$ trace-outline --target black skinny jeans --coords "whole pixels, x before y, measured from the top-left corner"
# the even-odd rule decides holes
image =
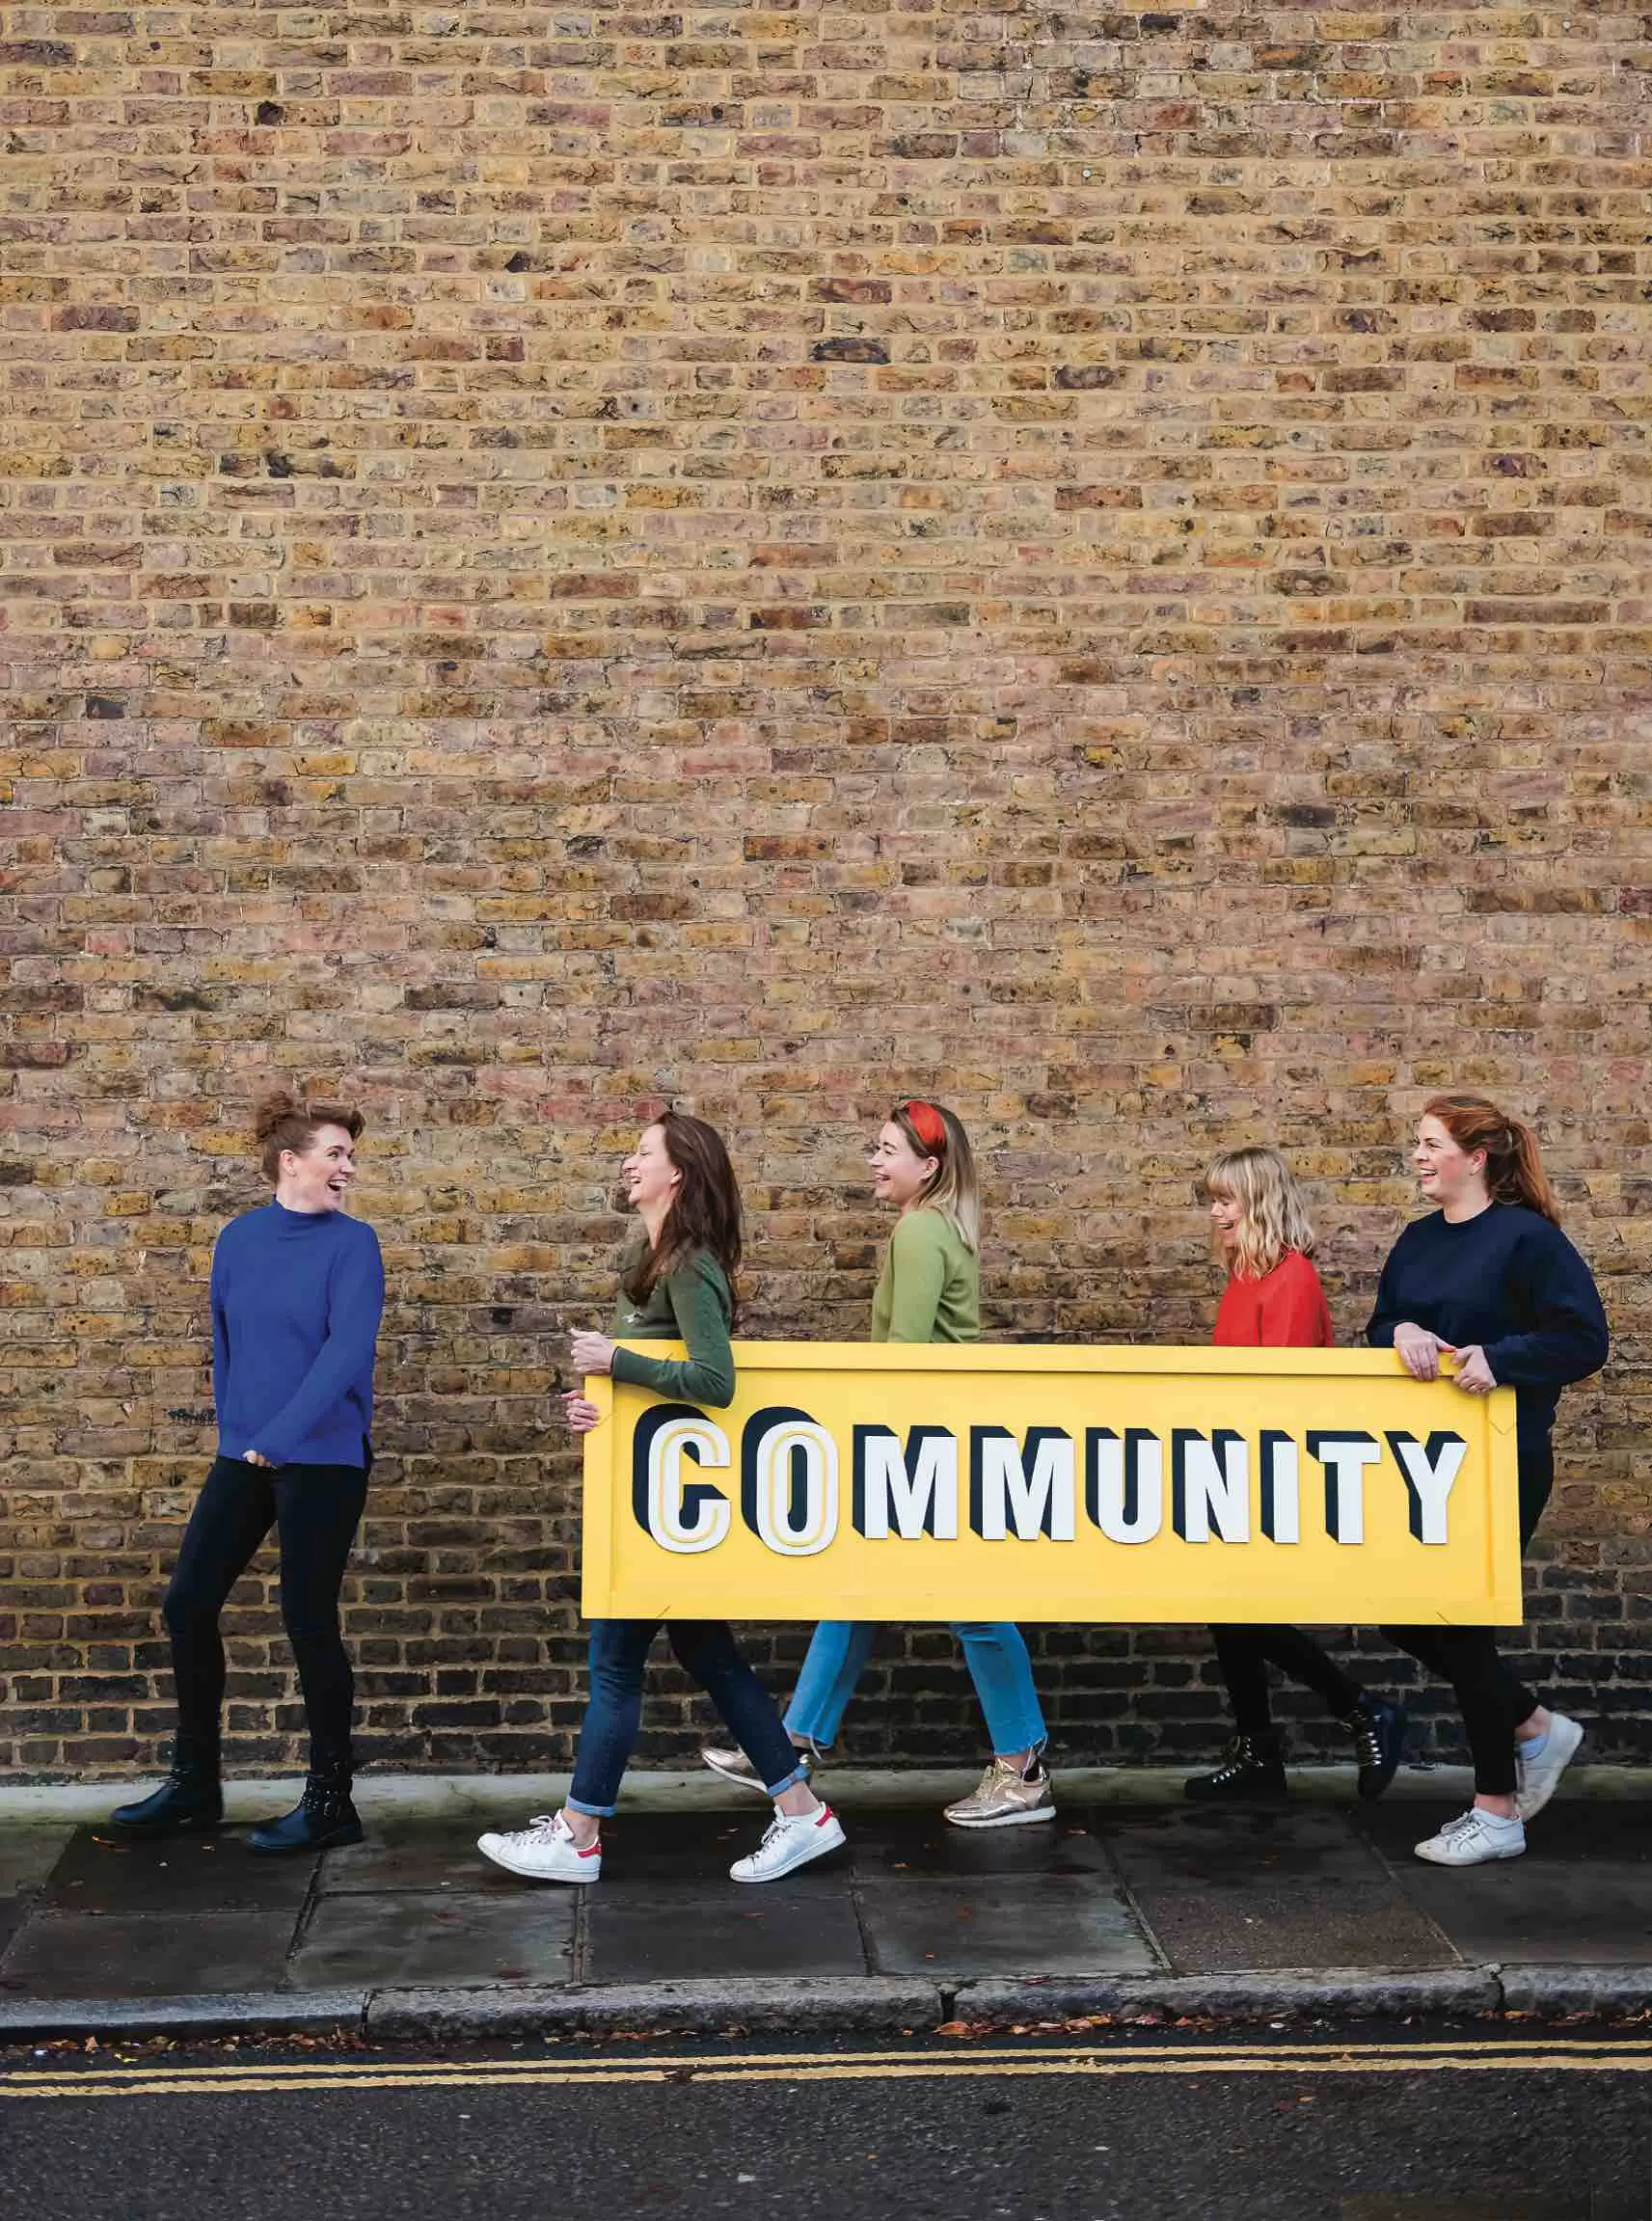
[[[178,1716],[177,1757],[217,1769],[225,1681],[225,1656],[218,1624],[223,1605],[273,1526],[279,1530],[282,1619],[296,1661],[310,1732],[311,1772],[337,1774],[350,1772],[354,1684],[339,1622],[339,1592],[366,1500],[368,1472],[356,1467],[296,1464],[270,1469],[220,1456],[214,1461],[187,1527],[162,1610],[171,1639]]]
[[[1212,1628],[1216,1653],[1240,1734],[1253,1737],[1268,1735],[1272,1729],[1267,1668],[1270,1662],[1297,1682],[1318,1693],[1333,1716],[1344,1720],[1366,1696],[1363,1687],[1342,1671],[1316,1642],[1293,1626],[1219,1625]]]
[[[1537,1709],[1538,1699],[1501,1658],[1495,1630],[1487,1627],[1392,1627],[1381,1630],[1389,1640],[1420,1661],[1434,1677],[1449,1682],[1456,1696],[1468,1734],[1476,1794],[1512,1795],[1517,1788],[1514,1729]],[[1547,1433],[1521,1437],[1517,1444],[1521,1541],[1523,1554],[1545,1509],[1554,1481],[1553,1449]]]

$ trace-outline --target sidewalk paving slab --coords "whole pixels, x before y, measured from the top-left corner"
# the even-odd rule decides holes
[[[201,1913],[257,1910],[291,1925],[307,1899],[318,1857],[265,1856],[253,1853],[247,1832],[228,1828],[155,1840],[122,1838],[104,1830],[81,1828],[73,1833],[46,1877],[40,1893],[42,1907],[61,1913],[176,1915],[194,1917]]]
[[[34,1999],[201,1995],[275,1989],[284,1983],[293,1921],[259,1912],[205,1910],[192,1914],[64,1913],[45,1910],[27,1919],[0,1964],[0,1995],[23,1995]]]
[[[818,1872],[806,1887],[803,1875],[768,1885],[649,1882],[641,1891],[608,1894],[606,1881],[584,1893],[585,1937],[582,1973],[589,1983],[605,1986],[714,1978],[861,1977],[866,1971],[866,1953],[850,1888],[850,1875],[845,1865],[833,1876]]]
[[[403,1891],[378,1897],[338,1896],[321,1899],[291,1961],[288,1978],[295,1989],[428,1987],[453,1983],[496,1985],[566,1983],[572,1979],[578,1909],[570,1892],[541,1892],[529,1902],[473,1894]]]
[[[1219,1810],[1198,1807],[1107,1816],[1106,1828],[1130,1896],[1167,1961],[1178,1972],[1293,1968],[1321,1964],[1389,1970],[1453,1966],[1459,1956],[1426,1913],[1407,1899],[1384,1863],[1374,1856],[1342,1809],[1283,1806]]]

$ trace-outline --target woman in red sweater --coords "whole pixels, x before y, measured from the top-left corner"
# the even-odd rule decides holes
[[[1311,1256],[1314,1239],[1295,1180],[1284,1157],[1269,1148],[1224,1152],[1211,1163],[1205,1179],[1216,1242],[1229,1275],[1218,1308],[1212,1341],[1219,1346],[1331,1347],[1335,1337],[1328,1306]],[[1185,1782],[1186,1796],[1202,1801],[1287,1795],[1280,1741],[1271,1718],[1267,1669],[1269,1662],[1318,1694],[1353,1738],[1361,1798],[1379,1797],[1394,1775],[1403,1747],[1404,1710],[1373,1698],[1307,1636],[1290,1626],[1229,1625],[1211,1630],[1237,1728],[1222,1767]]]

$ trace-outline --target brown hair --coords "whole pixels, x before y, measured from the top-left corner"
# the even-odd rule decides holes
[[[265,1177],[273,1183],[279,1178],[281,1154],[288,1150],[301,1156],[308,1153],[318,1131],[325,1126],[339,1126],[357,1141],[366,1126],[362,1112],[349,1105],[297,1099],[289,1091],[280,1090],[260,1098],[255,1113],[255,1138]]]
[[[644,1248],[621,1280],[625,1295],[635,1303],[644,1302],[660,1279],[697,1250],[715,1258],[732,1287],[743,1256],[743,1208],[738,1183],[725,1145],[715,1127],[691,1115],[670,1107],[649,1124],[661,1129],[668,1160],[682,1177],[655,1245]]]
[[[1422,1115],[1438,1121],[1466,1154],[1482,1150],[1486,1158],[1484,1178],[1488,1192],[1495,1203],[1522,1205],[1558,1225],[1560,1217],[1558,1200],[1542,1165],[1535,1136],[1525,1124],[1507,1114],[1486,1098],[1469,1094],[1441,1094],[1423,1103]]]

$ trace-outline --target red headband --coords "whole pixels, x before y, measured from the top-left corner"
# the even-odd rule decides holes
[[[930,1153],[939,1155],[944,1153],[947,1144],[947,1129],[941,1114],[935,1106],[924,1100],[911,1098],[898,1106]]]

